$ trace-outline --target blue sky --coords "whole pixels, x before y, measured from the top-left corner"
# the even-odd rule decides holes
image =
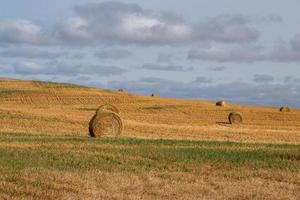
[[[173,0],[130,1],[62,0],[43,1],[39,0],[12,0],[0,2],[0,76],[5,77],[77,83],[95,87],[115,89],[122,88],[131,92],[148,95],[153,92],[162,96],[188,98],[195,98],[216,100],[221,99],[238,103],[265,105],[286,105],[300,107],[300,16],[298,10],[300,2],[296,0],[285,1],[263,0],[242,1],[238,0],[189,0],[185,1]]]

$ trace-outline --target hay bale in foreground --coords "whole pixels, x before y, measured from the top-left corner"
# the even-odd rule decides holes
[[[222,100],[217,102],[216,101],[216,106],[220,106],[224,107],[226,104],[224,100]]]
[[[237,112],[231,112],[228,117],[228,119],[231,125],[232,124],[241,124],[243,121],[241,114]]]
[[[285,106],[284,106],[279,109],[281,113],[282,112],[290,112],[291,111],[289,107]]]
[[[89,133],[91,137],[98,137],[106,135],[107,136],[115,136],[113,137],[119,136],[122,132],[123,128],[123,124],[121,119],[119,115],[113,112],[104,112],[100,114],[95,114],[89,123]]]
[[[105,104],[101,106],[97,109],[96,114],[100,114],[104,112],[113,112],[117,114],[121,113],[120,112],[118,108],[110,104]]]

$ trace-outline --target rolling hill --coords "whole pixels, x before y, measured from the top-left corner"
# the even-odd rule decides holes
[[[25,81],[4,79],[0,79],[0,132],[23,132],[37,134],[71,135],[84,136],[88,134],[88,123],[97,108],[101,105],[107,103],[115,105],[120,109],[122,118],[126,127],[122,136],[128,136],[144,138],[184,139],[197,140],[231,141],[242,142],[277,143],[289,143],[300,144],[300,109],[294,109],[289,113],[280,113],[278,107],[269,107],[247,106],[232,104],[228,104],[224,107],[219,107],[215,106],[215,102],[199,100],[176,99],[168,98],[140,96],[122,92],[90,88],[69,84],[34,81]],[[243,125],[235,126],[228,124],[228,114],[232,111],[238,111],[242,113],[244,120]]]
[[[266,106],[247,106],[227,103],[225,107],[215,106],[215,102],[210,101],[141,96],[123,92],[91,88],[70,84],[34,81],[25,81],[6,79],[0,79],[0,199],[154,199],[300,199],[300,109],[294,109],[286,113],[279,112],[279,108]],[[88,136],[88,123],[99,106],[107,103],[112,104],[119,108],[124,125],[123,133],[119,138],[104,137],[92,138]],[[233,111],[239,111],[243,117],[243,124],[239,125],[228,124],[228,114]]]

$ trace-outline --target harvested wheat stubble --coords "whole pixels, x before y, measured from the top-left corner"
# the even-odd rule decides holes
[[[241,114],[237,112],[231,112],[228,117],[230,124],[241,124],[243,121]]]
[[[280,112],[290,112],[291,111],[289,107],[285,106],[284,106],[280,108]]]
[[[226,104],[224,100],[222,100],[217,102],[216,101],[216,106],[222,106],[222,107],[226,105],[224,104]]]
[[[89,133],[91,137],[95,137],[107,135],[105,136],[119,136],[122,132],[123,128],[123,124],[121,119],[119,115],[113,112],[103,112],[100,114],[95,114],[89,123]]]
[[[101,106],[97,109],[96,114],[101,114],[105,112],[113,112],[117,114],[121,113],[120,112],[118,108],[110,104],[106,104]]]

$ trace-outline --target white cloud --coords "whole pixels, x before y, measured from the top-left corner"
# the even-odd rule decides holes
[[[85,19],[78,17],[77,18],[73,18],[69,19],[58,26],[55,35],[56,38],[60,40],[60,43],[70,42],[81,43],[89,43],[93,40],[93,36],[91,32],[88,31],[88,28],[89,24]]]
[[[187,21],[174,13],[157,12],[143,9],[139,5],[117,2],[103,2],[101,3],[89,3],[81,5],[75,7],[75,17],[63,21],[52,27],[43,27],[27,20],[18,20],[0,21],[0,42],[6,43],[41,44],[71,45],[75,44],[86,45],[91,45],[107,43],[112,44],[127,44],[150,45],[171,45],[191,43],[202,41],[211,41],[241,43],[255,41],[259,36],[258,31],[251,26],[251,21],[246,16],[240,15],[225,15],[206,20],[195,24]]]
[[[224,42],[248,42],[256,40],[259,36],[258,32],[250,26],[252,20],[242,15],[224,15],[213,18],[206,21],[195,24],[188,22],[174,13],[167,13],[145,10],[136,4],[129,4],[118,2],[105,2],[103,3],[93,3],[77,6],[75,10],[79,16],[88,23],[87,30],[94,35],[96,40],[112,43],[118,43],[147,45],[159,45],[185,43],[191,43],[197,41],[207,41],[205,40]]]
[[[50,42],[50,39],[48,38],[44,35],[44,31],[42,27],[27,20],[0,20],[0,43],[15,43],[36,44],[45,44]]]
[[[192,29],[188,25],[177,23],[179,24],[171,24],[161,18],[157,18],[149,16],[137,15],[130,15],[126,16],[122,19],[119,27],[115,30],[115,34],[118,39],[130,43],[142,43],[157,44],[174,43],[178,43],[186,40],[192,36]]]

